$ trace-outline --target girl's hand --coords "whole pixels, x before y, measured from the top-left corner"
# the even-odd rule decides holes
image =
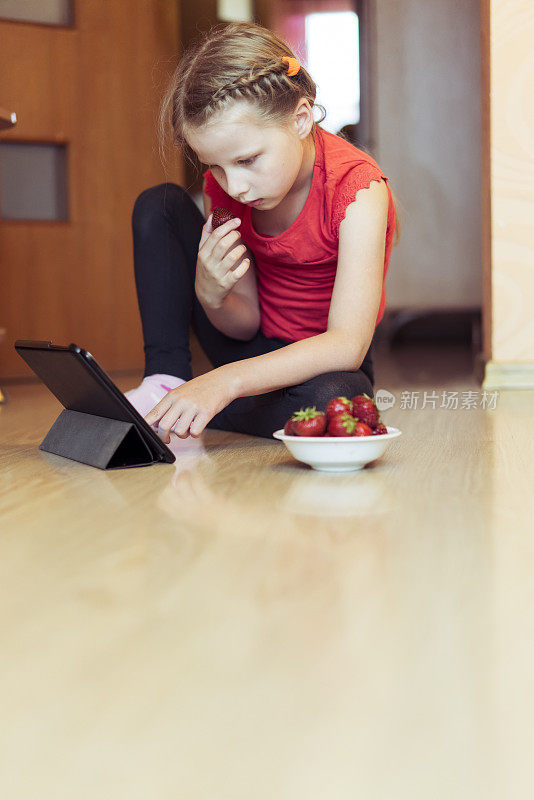
[[[181,438],[185,438],[190,435],[194,437],[199,437],[207,424],[216,414],[227,406],[235,397],[230,384],[222,368],[218,368],[193,379],[168,392],[162,399],[145,417],[145,421],[150,425],[155,425],[159,422],[159,436],[167,445],[170,441],[170,430],[176,422],[175,433]]]
[[[225,298],[233,288],[237,282],[247,271],[250,265],[250,259],[246,257],[241,264],[238,263],[247,250],[237,229],[240,223],[240,219],[234,218],[213,230],[212,223],[212,214],[210,214],[207,221],[203,227],[199,248],[196,268],[195,291],[198,298],[202,304],[212,308],[217,308],[221,306]]]

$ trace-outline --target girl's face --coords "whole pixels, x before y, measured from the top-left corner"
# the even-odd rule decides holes
[[[296,191],[305,180],[302,175],[303,159],[310,146],[309,135],[314,120],[308,102],[301,100],[293,118],[286,127],[279,125],[268,125],[258,117],[252,105],[245,101],[236,101],[201,128],[187,128],[185,138],[202,163],[210,168],[213,175],[225,192],[240,203],[251,204],[261,210],[274,209],[294,187]],[[301,106],[305,107],[299,114]]]

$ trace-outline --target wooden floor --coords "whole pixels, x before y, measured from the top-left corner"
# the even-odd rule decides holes
[[[533,392],[508,390],[488,398],[485,410],[468,349],[423,346],[376,350],[376,387],[395,394],[395,403],[382,417],[403,432],[380,459],[359,472],[335,475],[316,472],[293,460],[280,441],[207,430],[199,441],[173,439],[176,464],[105,472],[39,451],[38,445],[62,408],[42,385],[7,385],[8,404],[0,408],[1,473],[0,604],[2,619],[0,682],[0,796],[6,800],[449,800],[521,800],[533,794],[534,658]],[[115,378],[123,391],[136,385],[140,374]],[[444,394],[457,392],[458,407],[442,407]]]

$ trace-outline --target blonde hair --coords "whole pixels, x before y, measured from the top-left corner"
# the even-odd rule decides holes
[[[316,126],[327,117],[324,107],[315,103],[317,86],[302,63],[297,74],[289,78],[287,73],[288,67],[283,57],[296,57],[289,44],[269,29],[252,22],[219,23],[187,48],[180,59],[169,82],[161,103],[158,120],[160,151],[163,163],[168,143],[184,147],[187,156],[187,141],[183,132],[189,127],[202,127],[217,113],[224,110],[231,102],[238,100],[248,101],[265,124],[286,126],[301,99],[307,100],[311,108],[318,107],[322,112],[321,118],[313,121],[311,134],[315,138]]]
[[[225,109],[229,102],[242,99],[251,103],[262,120],[270,124],[286,124],[301,98],[307,99],[311,107],[315,107],[316,85],[302,63],[297,74],[291,77],[287,75],[287,64],[281,57],[295,57],[289,44],[265,27],[247,21],[216,24],[202,39],[189,46],[182,56],[169,83],[161,104],[158,123],[161,144],[165,146],[169,138],[176,145],[186,144],[184,130],[188,127],[202,127],[216,113]],[[313,122],[312,132],[315,136],[316,124],[327,116],[324,107],[318,106],[323,112],[321,119]]]

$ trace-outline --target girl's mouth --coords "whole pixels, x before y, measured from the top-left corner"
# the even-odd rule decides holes
[[[247,205],[255,207],[261,204],[263,200],[264,199],[260,198],[259,199],[247,203]]]

